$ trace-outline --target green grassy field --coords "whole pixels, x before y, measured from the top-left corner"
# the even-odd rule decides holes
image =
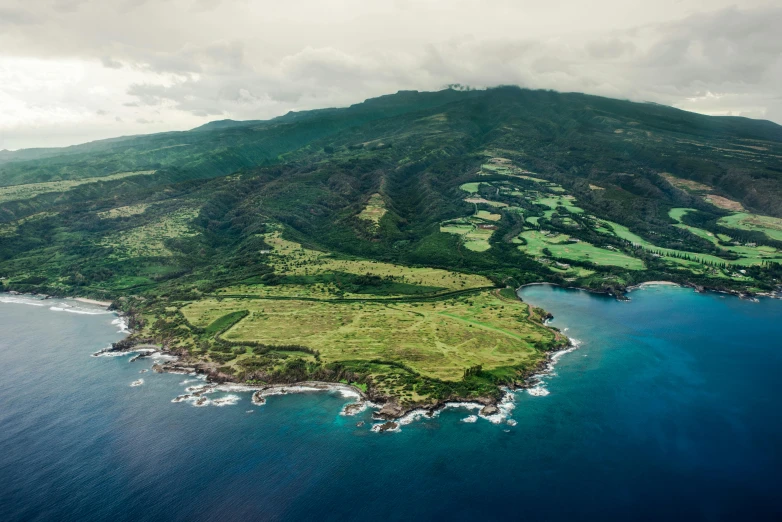
[[[465,248],[477,252],[483,252],[491,248],[489,240],[495,230],[478,228],[477,224],[485,222],[482,220],[475,220],[471,217],[466,219],[464,224],[455,224],[451,222],[441,225],[440,230],[442,232],[461,236],[463,240]]]
[[[482,220],[494,221],[498,221],[502,218],[500,214],[493,213],[484,210],[480,210],[474,215],[478,218]]]
[[[489,240],[495,231],[476,227],[465,235],[465,241],[464,246],[472,251],[483,252],[490,249],[490,245]]]
[[[466,183],[461,185],[460,188],[462,190],[472,194],[477,193],[481,184],[480,182],[469,182],[471,183]]]
[[[694,209],[686,208],[674,208],[669,211],[669,216],[676,221],[680,223],[683,216],[689,212],[694,211]]]
[[[718,223],[726,227],[744,230],[764,232],[769,238],[782,241],[782,219],[772,217],[746,213],[735,213],[735,214],[721,218]]]
[[[274,248],[268,259],[277,273],[298,282],[270,286],[262,284],[238,284],[219,289],[217,294],[238,295],[254,295],[262,297],[358,298],[367,296],[343,291],[338,288],[340,274],[379,278],[384,282],[389,292],[381,296],[389,298],[479,288],[493,286],[491,281],[482,276],[425,267],[418,268],[367,260],[335,258],[328,253],[304,248],[300,244],[284,239],[278,231],[266,235],[265,241]],[[403,291],[394,293],[395,288]],[[471,233],[466,229],[465,234]]]
[[[765,261],[772,260],[782,261],[782,252],[764,247],[728,247],[724,249],[747,257],[735,260],[728,260],[713,255],[659,247],[633,233],[625,226],[603,220],[611,226],[615,235],[645,249],[658,252],[665,256],[666,261],[685,266],[692,269],[702,268],[704,262],[719,264],[725,263],[741,267],[746,266],[758,265]],[[706,231],[681,225],[696,234],[717,244],[717,239]],[[682,255],[690,256],[691,260],[681,259]]]
[[[628,256],[624,253],[596,247],[586,242],[573,243],[568,241],[568,236],[561,234],[549,237],[536,230],[530,230],[522,233],[522,237],[527,241],[526,245],[519,246],[519,249],[530,255],[538,257],[544,256],[543,249],[546,248],[551,251],[554,257],[578,261],[586,261],[605,266],[616,266],[632,270],[640,270],[644,268],[643,262],[639,259]]]
[[[500,202],[488,200],[483,198],[465,198],[464,201],[469,203],[478,204],[484,204],[495,207],[499,208],[503,208],[508,207],[507,203]]]
[[[535,199],[534,202],[548,207],[553,210],[559,207],[563,207],[570,212],[579,214],[585,212],[581,208],[574,205],[574,198],[571,196],[543,196]]]
[[[182,312],[191,324],[204,328],[216,328],[245,310],[250,313],[222,335],[224,339],[236,342],[251,341],[271,345],[302,345],[317,349],[324,362],[344,360],[383,360],[403,362],[424,376],[446,380],[460,380],[466,368],[479,365],[488,370],[502,367],[537,364],[546,355],[536,348],[536,343],[552,341],[554,333],[527,319],[529,311],[525,303],[499,298],[488,290],[479,294],[451,300],[419,303],[340,303],[296,301],[229,299],[206,299],[183,306]]]

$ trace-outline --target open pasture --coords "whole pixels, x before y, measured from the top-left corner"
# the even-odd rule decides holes
[[[447,380],[460,380],[466,368],[480,364],[487,370],[501,367],[536,364],[545,356],[534,344],[553,340],[553,333],[536,323],[529,321],[527,304],[501,299],[488,291],[473,296],[435,302],[382,304],[378,303],[329,303],[321,302],[225,299],[207,299],[192,303],[182,308],[182,312],[191,324],[205,328],[227,314],[247,310],[250,314],[223,334],[223,338],[235,342],[252,341],[270,345],[284,345],[299,344],[319,351],[323,362],[379,359],[403,363],[425,376]]]
[[[583,209],[574,205],[575,198],[571,196],[539,196],[532,202],[549,207],[549,209],[554,210],[559,207],[563,207],[570,212],[575,213],[584,213]]]
[[[742,230],[755,231],[763,232],[770,238],[782,241],[782,219],[754,214],[740,212],[732,215],[721,218],[717,223],[726,227]]]
[[[478,192],[481,184],[480,182],[471,182],[469,183],[461,184],[460,189],[471,194],[474,194]]]
[[[402,283],[444,288],[454,290],[492,286],[492,282],[482,276],[426,267],[412,267],[368,260],[348,259],[336,258],[327,253],[304,248],[300,244],[284,239],[278,231],[266,235],[265,242],[274,248],[268,260],[278,273],[289,276],[300,276],[330,273],[343,273],[359,275],[371,275],[383,278],[388,277]]]
[[[666,261],[685,266],[691,269],[702,268],[705,262],[719,265],[725,262],[729,265],[744,266],[758,265],[768,260],[782,261],[782,253],[765,247],[745,247],[737,246],[724,248],[746,257],[735,260],[728,260],[713,255],[659,247],[635,234],[626,227],[617,223],[601,220],[612,228],[615,235],[630,242],[634,245],[657,252],[664,256]],[[707,231],[697,229],[699,235],[716,243],[716,238],[708,235]],[[680,256],[689,256],[690,260],[684,259]]]
[[[585,262],[591,262],[597,265],[608,266],[617,266],[632,270],[640,270],[644,268],[643,262],[639,259],[631,257],[621,252],[596,247],[592,244],[581,241],[572,243],[566,235],[561,234],[550,237],[537,230],[530,230],[522,233],[522,237],[527,241],[527,245],[522,245],[518,248],[530,255],[538,257],[544,256],[543,249],[548,249],[554,257]]]

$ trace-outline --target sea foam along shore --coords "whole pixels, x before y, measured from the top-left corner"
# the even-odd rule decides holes
[[[210,399],[208,395],[219,392],[230,393],[253,392],[251,402],[257,406],[265,405],[267,397],[297,393],[336,392],[346,398],[355,398],[354,402],[347,403],[341,412],[342,416],[352,416],[369,409],[379,410],[381,406],[370,401],[362,391],[351,385],[318,381],[307,381],[299,383],[259,386],[232,384],[222,384],[206,383],[189,386],[185,389],[185,393],[172,399],[173,403],[187,402],[197,407],[212,405],[237,404],[238,396],[232,395],[218,399]],[[397,432],[401,430],[401,426],[408,425],[417,420],[436,417],[442,410],[450,408],[461,408],[469,410],[477,410],[477,415],[470,415],[476,419],[482,418],[494,424],[516,425],[509,417],[515,406],[515,396],[513,390],[505,388],[503,396],[496,406],[475,402],[465,402],[447,401],[432,409],[416,408],[395,419],[387,420],[374,424],[371,429],[375,432]],[[182,384],[189,384],[193,381],[185,380]]]
[[[577,339],[569,338],[569,345],[563,349],[549,354],[546,363],[540,371],[532,375],[528,380],[529,385],[526,389],[528,394],[533,396],[540,397],[546,396],[550,393],[545,385],[546,383],[545,379],[556,376],[555,367],[561,358],[565,355],[579,349],[583,343]]]
[[[82,298],[72,298],[68,297],[60,298],[53,297],[41,294],[22,294],[14,292],[0,293],[0,303],[19,304],[41,307],[48,306],[50,311],[87,315],[114,315],[118,316],[111,323],[120,327],[117,333],[122,333],[126,334],[130,333],[126,319],[120,314],[107,308],[112,304],[107,301],[100,301]],[[80,303],[88,306],[80,306],[74,302]]]
[[[352,405],[361,405],[362,410],[371,405],[360,390],[352,386],[339,383],[332,383],[316,381],[305,382],[287,385],[272,385],[258,386],[226,383],[222,384],[208,383],[186,387],[185,393],[174,398],[171,402],[188,402],[196,406],[204,406],[208,404],[220,405],[235,404],[239,400],[238,396],[227,396],[236,398],[231,401],[221,401],[221,399],[209,400],[206,395],[219,392],[252,392],[251,402],[257,406],[265,404],[267,397],[275,395],[284,395],[294,393],[306,393],[327,391],[332,392],[339,392],[344,398],[356,398],[356,402],[347,404],[343,412]],[[346,413],[351,416],[356,413]]]
[[[511,426],[516,424],[510,417],[515,406],[515,392],[505,387],[502,399],[496,405],[487,405],[479,402],[457,401],[446,401],[433,408],[417,408],[407,412],[399,418],[376,423],[371,428],[373,432],[396,432],[401,431],[401,427],[423,419],[437,418],[444,409],[456,409],[477,410],[477,414],[472,414],[461,421],[469,423],[476,422],[479,417],[494,424],[504,423]]]
[[[111,314],[115,312],[106,309],[113,303],[106,301],[99,301],[85,298],[55,297],[43,294],[24,294],[16,292],[9,292],[5,293],[0,293],[0,303],[5,303],[22,304],[42,307],[49,306],[52,311],[61,311],[80,314],[91,315]],[[80,306],[74,302],[81,303],[89,306]]]

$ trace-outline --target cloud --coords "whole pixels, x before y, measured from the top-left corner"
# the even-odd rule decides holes
[[[110,57],[106,56],[101,57],[101,62],[103,65],[105,67],[113,69],[119,69],[123,67],[123,65],[121,62],[114,60]]]
[[[590,41],[586,45],[586,49],[591,58],[602,60],[605,59],[618,59],[623,57],[632,56],[636,49],[635,43],[615,37],[608,39],[602,39]]]
[[[56,123],[68,113],[69,123],[109,135],[191,127],[216,118],[254,119],[271,117],[293,110],[346,105],[401,89],[434,90],[456,83],[479,87],[506,84],[588,93],[668,104],[712,114],[744,114],[782,121],[782,102],[777,91],[782,82],[782,42],[777,33],[782,24],[782,10],[771,1],[745,0],[741,9],[731,6],[731,0],[712,0],[705,12],[700,0],[666,0],[638,5],[620,0],[602,0],[570,6],[565,12],[555,4],[523,0],[444,0],[373,2],[346,0],[337,5],[309,0],[290,0],[273,7],[243,0],[170,0],[164,3],[139,0],[8,0],[0,38],[5,58],[0,58],[0,102],[14,108],[12,116],[0,122],[5,142],[26,145],[62,144],[63,134],[52,128],[53,141],[47,142],[46,114],[52,114]],[[123,122],[99,117],[97,111],[107,109]],[[56,17],[33,17],[30,13],[61,13]]]
[[[44,19],[40,16],[21,8],[4,8],[0,7],[0,26],[4,26],[25,25],[41,23]]]

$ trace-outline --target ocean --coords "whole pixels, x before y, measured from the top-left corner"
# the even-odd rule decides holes
[[[415,420],[395,433],[372,433],[370,410],[351,418],[339,414],[348,399],[336,392],[273,396],[262,406],[252,405],[248,392],[227,392],[210,396],[228,398],[222,406],[172,402],[195,379],[191,376],[152,373],[150,358],[130,362],[130,357],[90,357],[95,352],[124,337],[115,315],[68,299],[45,301],[0,295],[0,520],[11,521],[415,520],[781,520],[782,512],[782,302],[763,298],[757,303],[723,295],[673,287],[649,287],[631,292],[631,302],[549,286],[530,286],[519,292],[523,299],[554,313],[552,324],[579,341],[578,349],[562,355],[554,368],[533,391],[517,391],[509,422],[462,422],[476,412],[460,408],[446,409],[434,418]]]

